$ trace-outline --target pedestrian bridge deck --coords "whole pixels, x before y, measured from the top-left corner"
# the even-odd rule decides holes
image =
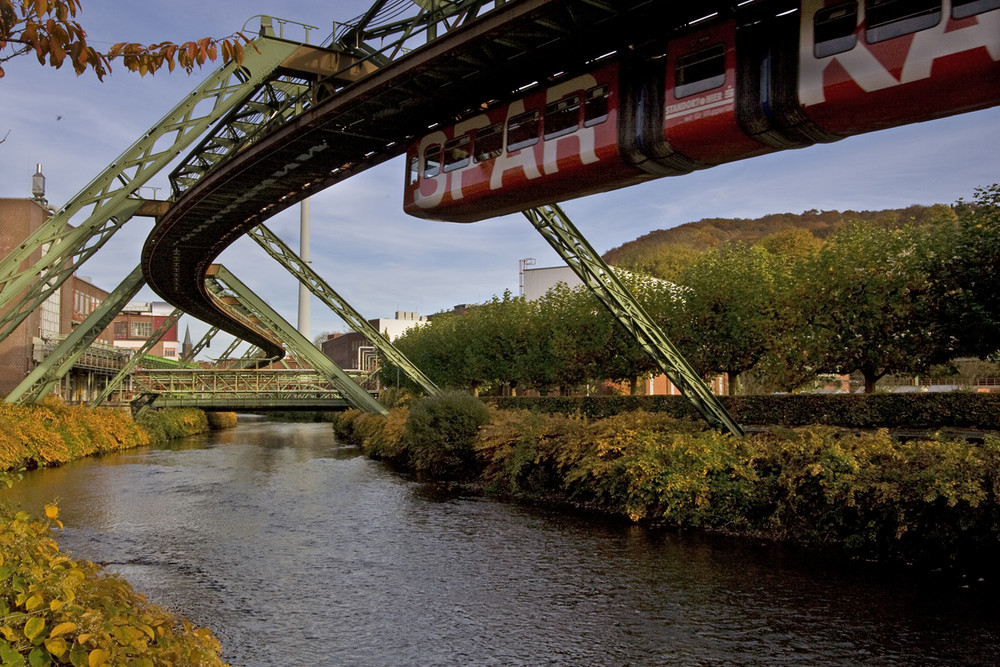
[[[174,407],[197,407],[206,409],[262,411],[267,410],[341,410],[349,407],[348,403],[323,374],[310,369],[267,369],[261,370],[241,369],[213,370],[201,369],[173,369],[169,370],[144,370],[136,372],[133,379],[133,396],[140,399],[152,400],[152,406],[157,408]]]

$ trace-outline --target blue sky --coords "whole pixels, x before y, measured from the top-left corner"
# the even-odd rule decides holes
[[[970,199],[975,188],[1000,181],[1000,108],[849,138],[837,143],[770,155],[565,203],[564,209],[600,253],[653,230],[668,228],[706,217],[755,217],[769,213],[809,210],[868,210]],[[562,263],[522,215],[514,215],[468,225],[422,221],[401,213],[403,163],[396,159],[326,190],[312,199],[312,266],[365,317],[390,317],[398,310],[428,314],[518,289],[518,259],[532,256],[540,267]],[[189,76],[178,72],[142,78],[119,67],[101,83],[90,73],[77,78],[69,67],[57,71],[40,65],[30,55],[4,64],[7,74],[0,82],[0,137],[10,131],[0,150],[0,197],[29,197],[35,163],[43,163],[49,202],[59,208],[186,95],[211,69]],[[221,37],[237,30],[255,14],[268,13],[320,27],[315,34],[328,35],[333,21],[347,21],[366,10],[368,0],[329,2],[300,0],[275,13],[273,1],[228,0],[121,3],[117,0],[83,0],[83,13],[78,17],[97,49],[118,41],[184,41],[205,36]],[[250,240],[239,240],[219,260],[292,322],[296,321],[297,283]],[[135,218],[79,271],[109,291],[135,266],[152,221]],[[298,248],[298,207],[270,219],[267,225],[293,247]],[[321,332],[346,330],[342,322],[313,299],[311,337]],[[161,199],[167,191],[166,172],[150,182]],[[208,326],[185,316],[196,339]],[[150,290],[143,290],[137,300],[160,300]],[[220,336],[210,352],[219,353],[228,338]]]

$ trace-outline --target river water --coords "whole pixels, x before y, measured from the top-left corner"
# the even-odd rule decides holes
[[[155,601],[216,632],[230,664],[247,666],[404,665],[915,665],[996,664],[1000,659],[1000,613],[992,586],[838,561],[809,552],[731,539],[641,527],[460,495],[403,478],[335,441],[329,425],[246,421],[235,429],[186,439],[165,448],[139,450],[76,462],[56,469],[31,472],[3,498],[40,514],[42,504],[58,498],[65,527],[59,543],[75,557],[101,562]]]

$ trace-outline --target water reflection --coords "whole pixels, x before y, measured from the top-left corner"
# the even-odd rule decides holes
[[[16,502],[34,510],[58,496],[67,528],[61,542],[77,556],[108,563],[156,601],[216,630],[233,665],[418,665],[515,664],[618,665],[989,664],[998,651],[997,614],[986,590],[931,583],[916,577],[820,559],[814,553],[665,530],[653,530],[463,496],[406,480],[335,442],[328,425],[254,423],[159,449],[124,453],[30,474],[16,490]]]

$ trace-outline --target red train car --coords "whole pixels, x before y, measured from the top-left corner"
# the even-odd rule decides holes
[[[760,0],[740,6],[731,16],[709,18],[640,55],[615,57],[542,88],[535,88],[458,123],[435,130],[409,148],[403,210],[421,218],[468,222],[621,187],[660,176],[676,175],[777,150],[811,145],[865,132],[1000,104],[1000,0]]]

